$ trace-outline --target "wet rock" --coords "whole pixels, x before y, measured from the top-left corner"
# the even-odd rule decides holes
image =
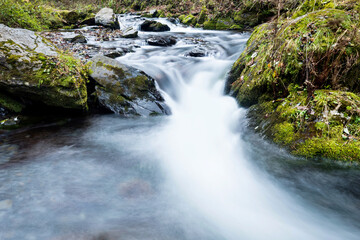
[[[132,27],[130,27],[126,28],[124,31],[123,29],[123,33],[122,37],[125,38],[137,38],[138,36],[138,31],[136,30]]]
[[[76,36],[69,41],[72,43],[87,43],[86,37],[82,35],[78,35]]]
[[[95,25],[96,24],[95,19],[93,16],[92,18],[86,19],[80,22],[78,25],[90,25],[88,26]]]
[[[163,36],[154,36],[150,38],[145,41],[150,45],[155,46],[171,46],[176,44],[176,38],[171,36],[167,37],[168,36],[161,37]]]
[[[106,27],[114,29],[119,29],[120,27],[117,19],[115,14],[114,13],[113,9],[109,8],[103,8],[96,14],[95,19],[95,23],[103,26]]]
[[[114,112],[125,116],[136,115],[146,115],[168,114],[169,112],[160,93],[156,88],[154,79],[137,69],[125,65],[115,60],[103,56],[97,55],[92,60],[92,64],[90,68],[91,72],[91,77],[99,84],[96,87],[96,94],[99,101],[100,105]]]
[[[119,50],[113,50],[115,51],[111,51],[105,54],[104,55],[104,56],[114,59],[118,57],[124,56],[125,54],[123,51]]]
[[[28,30],[10,28],[0,24],[0,47],[0,59],[4,59],[0,65],[0,87],[3,93],[22,99],[28,105],[36,106],[43,105],[54,107],[77,109],[85,109],[87,100],[86,85],[86,81],[80,72],[81,66],[77,60],[59,53],[57,48],[51,43],[36,33]],[[71,71],[66,72],[64,68],[71,66]]]
[[[180,22],[175,18],[168,18],[168,22],[169,21],[174,24],[178,24]]]
[[[146,31],[159,32],[170,31],[170,27],[165,24],[159,23],[161,22],[145,20],[140,26],[140,30],[142,31]]]
[[[186,56],[195,57],[202,57],[206,56],[206,50],[202,48],[196,48],[192,50],[186,54]]]

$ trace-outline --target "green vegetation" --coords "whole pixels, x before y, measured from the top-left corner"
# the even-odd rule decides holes
[[[87,109],[87,97],[86,84],[88,71],[88,67],[70,55],[62,52],[58,51],[56,56],[47,56],[41,53],[36,52],[33,50],[25,49],[21,46],[10,40],[5,42],[0,42],[0,51],[5,57],[6,64],[0,66],[1,73],[0,78],[2,85],[2,89],[14,94],[20,95],[25,94],[29,97],[35,100],[40,101],[50,106],[57,106],[66,108],[83,109]],[[15,88],[16,80],[20,80],[25,84],[26,88],[22,87]],[[9,110],[17,113],[19,108]]]
[[[247,116],[252,119],[253,127],[279,145],[286,146],[294,154],[306,157],[323,157],[333,159],[349,161],[360,161],[360,96],[360,74],[359,67],[360,63],[359,2],[351,1],[305,1],[296,8],[283,14],[281,18],[257,27],[248,41],[246,49],[233,66],[228,79],[229,88],[231,92],[242,106],[251,107]]]
[[[288,87],[291,83],[301,85],[305,84],[310,97],[315,89],[329,88],[334,89],[343,89],[349,91],[359,91],[358,78],[358,67],[360,63],[360,37],[357,16],[353,16],[342,10],[327,9],[309,13],[304,17],[293,20],[284,20],[277,25],[273,23],[267,23],[257,27],[249,39],[247,48],[234,65],[231,74],[232,91],[236,94],[238,100],[241,105],[250,106],[259,102],[285,97],[289,94]]]
[[[0,0],[0,22],[10,27],[16,27],[28,29],[36,31],[40,31],[60,28],[77,24],[79,21],[84,20],[93,16],[93,9],[92,5],[84,6],[79,5],[72,10],[60,10],[55,8],[55,3],[60,4],[56,1],[34,0],[36,1],[20,0]],[[63,7],[69,7],[71,6],[63,5]]]
[[[316,90],[312,101],[307,101],[307,95],[306,91],[302,91],[297,88],[292,88],[288,97],[252,106],[249,112],[249,117],[253,119],[258,131],[281,145],[288,147],[294,154],[306,157],[313,157],[320,156],[332,159],[351,161],[358,161],[360,158],[360,111],[358,110],[360,105],[360,97],[354,93],[330,90]]]

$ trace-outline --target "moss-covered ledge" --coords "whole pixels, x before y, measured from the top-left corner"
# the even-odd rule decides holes
[[[257,27],[248,41],[246,49],[232,67],[227,82],[227,91],[236,98],[241,106],[250,107],[247,115],[250,120],[251,127],[276,143],[289,149],[293,154],[311,158],[316,157],[323,157],[336,160],[353,161],[360,162],[360,96],[360,51],[359,12],[352,7],[338,9],[329,5],[321,9],[310,12],[301,13],[298,17],[284,19],[267,23]]]
[[[360,96],[350,92],[337,91],[331,90],[316,90],[312,101],[307,101],[307,92],[300,89],[296,86],[292,86],[288,97],[266,102],[252,106],[249,110],[247,116],[252,119],[251,123],[251,127],[276,143],[289,149],[293,154],[311,158],[319,156],[335,160],[354,161],[360,161]]]

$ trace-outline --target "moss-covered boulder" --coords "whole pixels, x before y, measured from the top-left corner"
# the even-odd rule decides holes
[[[242,106],[249,107],[248,116],[252,127],[278,144],[286,147],[294,154],[307,157],[314,157],[319,156],[337,160],[360,161],[360,98],[360,47],[359,16],[357,12],[352,9],[337,9],[329,7],[304,14],[299,14],[303,6],[301,4],[295,13],[301,15],[295,18],[289,18],[264,24],[257,27],[248,41],[246,49],[232,67],[227,82],[227,91],[234,96]]]
[[[292,83],[306,86],[311,96],[314,89],[329,88],[333,89],[360,92],[359,78],[360,50],[360,34],[358,30],[359,23],[356,17],[343,10],[326,9],[307,14],[295,19],[287,20],[278,23],[266,23],[256,28],[248,41],[246,50],[241,55],[232,68],[228,80],[228,88],[242,106],[249,106],[261,102],[288,96],[288,86]]]
[[[250,108],[247,116],[251,119],[250,124],[253,129],[272,140],[279,145],[287,147],[293,154],[311,158],[319,156],[337,160],[352,161],[360,162],[360,96],[356,94],[349,92],[329,90],[316,90],[314,93],[314,98],[308,101],[306,92],[296,86],[291,86],[290,93],[288,97],[255,105]]]
[[[87,98],[85,69],[80,62],[75,59],[71,56],[60,53],[56,47],[39,35],[29,30],[9,28],[4,25],[0,24],[0,85],[2,94],[0,104],[3,107],[15,112],[21,111],[19,106],[37,106],[38,104],[53,107],[83,110],[87,108]],[[16,98],[20,105],[8,104],[12,102],[9,98]],[[15,108],[8,106],[16,106]]]
[[[186,25],[191,25],[195,26],[197,22],[197,18],[191,14],[190,14],[186,16],[185,16],[181,18],[180,18],[182,23]]]
[[[114,112],[125,116],[140,115],[148,116],[147,115],[169,114],[169,112],[159,91],[156,89],[155,80],[141,71],[123,64],[113,59],[99,55],[92,58],[92,64],[90,68],[91,76],[98,84],[96,87],[96,95],[100,104],[104,107],[109,109]]]

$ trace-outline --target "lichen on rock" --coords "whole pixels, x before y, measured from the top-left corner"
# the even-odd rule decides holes
[[[3,91],[20,98],[29,102],[33,105],[40,103],[48,106],[73,109],[83,110],[87,109],[86,74],[86,69],[80,62],[69,55],[62,53],[53,45],[48,41],[37,34],[29,30],[8,28],[4,25],[0,24],[0,32],[2,33],[0,37],[0,86]]]

